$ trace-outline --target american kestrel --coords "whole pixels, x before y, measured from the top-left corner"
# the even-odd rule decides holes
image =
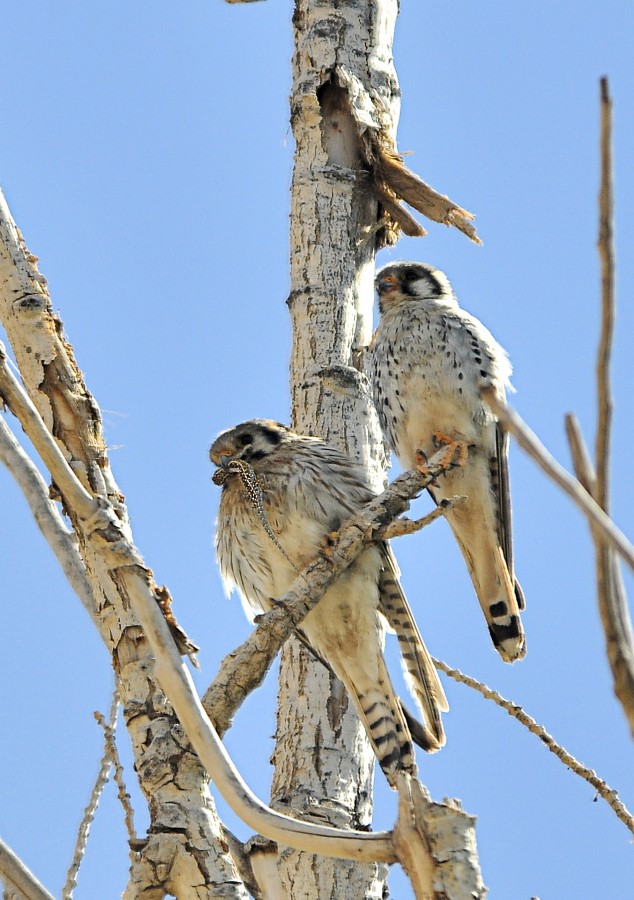
[[[404,468],[423,468],[425,460],[444,444],[457,464],[428,489],[436,502],[455,494],[466,495],[466,501],[448,512],[446,516],[464,556],[495,647],[507,663],[523,657],[527,649],[519,611],[525,607],[522,590],[514,575],[508,459],[508,437],[479,394],[482,388],[492,387],[501,399],[509,387],[511,367],[506,353],[479,321],[461,309],[446,274],[427,264],[399,262],[382,267],[376,278],[381,318],[369,350],[368,366],[376,406],[389,444]]]
[[[277,422],[255,419],[222,432],[211,445],[210,458],[218,468],[213,481],[223,484],[215,539],[218,561],[227,590],[237,587],[249,615],[267,612],[287,591],[297,576],[325,548],[328,535],[375,495],[366,482],[362,469],[343,453],[319,439],[298,434]],[[391,785],[399,771],[416,774],[412,738],[429,752],[437,750],[446,742],[439,712],[448,708],[445,694],[400,585],[396,563],[387,543],[371,544],[325,593],[314,609],[303,619],[299,636],[322,662],[326,663],[345,686],[364,725],[382,769]],[[411,718],[396,696],[383,658],[380,614],[396,632],[409,686],[421,712],[424,725]],[[255,491],[240,475],[239,467],[250,469],[257,480]]]

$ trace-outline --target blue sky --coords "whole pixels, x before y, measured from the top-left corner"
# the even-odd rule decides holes
[[[288,122],[292,5],[288,0],[233,6],[213,0],[87,3],[8,0],[3,9],[0,180],[18,224],[37,257],[90,388],[101,405],[115,476],[127,497],[137,544],[160,581],[170,586],[182,624],[202,647],[197,684],[204,691],[223,656],[249,633],[238,602],[223,595],[210,547],[218,492],[210,481],[207,447],[218,430],[256,415],[289,421],[288,216],[293,144]],[[464,307],[483,320],[512,356],[516,407],[560,460],[569,465],[562,416],[573,409],[592,444],[595,416],[593,371],[599,318],[596,207],[598,176],[598,78],[609,74],[615,105],[616,223],[619,303],[614,358],[615,391],[613,513],[623,530],[634,534],[634,486],[627,451],[634,439],[631,406],[634,267],[631,261],[634,145],[633,8],[617,0],[524,4],[402,1],[394,50],[403,96],[398,142],[411,167],[433,186],[476,214],[483,247],[432,223],[427,238],[403,240],[377,261],[406,258],[430,261],[447,272]],[[513,698],[634,805],[631,738],[613,695],[596,608],[592,548],[582,519],[516,447],[512,452],[517,571],[526,593],[527,658],[510,668],[493,653],[462,561],[444,522],[396,544],[404,584],[431,652]],[[0,471],[5,738],[1,747],[0,833],[57,895],[101,754],[101,738],[91,712],[108,710],[112,676],[106,652],[32,523],[16,486]],[[518,724],[466,688],[444,680],[452,711],[446,716],[447,748],[432,758],[419,758],[422,778],[435,798],[457,797],[477,817],[481,863],[491,897],[507,900],[622,900],[631,895],[632,837],[602,801]],[[122,815],[108,786],[74,896],[102,900],[118,896],[126,883],[127,857]],[[264,688],[247,701],[226,741],[242,773],[259,795],[268,797],[276,680],[271,674]],[[376,828],[390,826],[395,802],[378,772]],[[396,900],[412,896],[397,872],[390,883]],[[240,836],[249,835],[220,802],[220,813]],[[137,797],[137,828],[142,834],[147,820]],[[120,749],[129,760],[123,728]]]

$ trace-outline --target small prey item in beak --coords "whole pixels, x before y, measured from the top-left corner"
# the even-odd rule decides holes
[[[213,484],[223,485],[231,475],[238,474],[244,486],[263,527],[267,535],[298,574],[300,572],[288,556],[268,522],[264,508],[262,490],[253,467],[246,461],[234,458],[225,464],[221,464],[214,473],[212,477]],[[220,457],[221,461],[227,457]]]

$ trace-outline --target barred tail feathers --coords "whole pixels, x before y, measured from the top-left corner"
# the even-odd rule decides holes
[[[448,710],[448,703],[436,669],[420,634],[411,610],[398,579],[396,563],[388,547],[385,547],[384,564],[379,580],[380,608],[389,625],[396,633],[407,683],[424,719],[423,731],[420,740],[413,734],[417,743],[428,751],[438,750],[446,741],[440,713]],[[406,718],[410,715],[405,709]]]

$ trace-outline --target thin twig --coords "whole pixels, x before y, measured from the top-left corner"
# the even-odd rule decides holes
[[[420,519],[415,520],[411,520],[405,517],[400,517],[377,533],[376,537],[386,540],[415,533],[421,530],[437,519],[445,516],[447,512],[464,502],[468,497],[461,495],[442,499],[436,508]]]
[[[117,795],[124,811],[124,821],[128,837],[129,844],[131,848],[138,844],[138,840],[134,825],[134,812],[130,802],[130,797],[125,784],[123,767],[121,763],[115,739],[118,707],[120,703],[120,694],[116,685],[113,696],[114,720],[107,722],[101,713],[95,712],[95,718],[104,731],[105,750],[109,755],[113,768],[113,777],[117,787]],[[135,862],[136,854],[132,849],[130,854],[131,862]]]
[[[515,411],[496,396],[492,390],[487,388],[482,391],[482,396],[505,428],[514,436],[521,447],[573,501],[589,520],[594,525],[600,530],[602,536],[621,556],[634,571],[634,547],[620,530],[582,486],[579,481],[568,473],[551,455],[537,437]]]
[[[546,747],[562,761],[565,765],[595,788],[598,795],[604,799],[627,828],[634,834],[634,817],[620,800],[617,791],[613,789],[591,769],[586,767],[555,741],[550,734],[518,705],[504,698],[498,693],[484,684],[439,660],[433,659],[434,665],[441,671],[456,681],[466,685],[505,710],[512,717],[516,719],[543,742]]]
[[[78,834],[72,861],[67,873],[66,881],[62,891],[62,900],[71,900],[77,881],[77,875],[86,850],[89,832],[102,794],[109,777],[112,762],[107,737],[104,752],[101,759],[98,774],[81,822],[78,830]],[[108,726],[112,732],[115,728],[119,702],[119,694],[115,691],[111,705],[109,716]],[[96,717],[101,716],[97,712]]]

